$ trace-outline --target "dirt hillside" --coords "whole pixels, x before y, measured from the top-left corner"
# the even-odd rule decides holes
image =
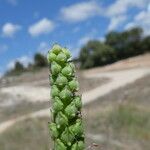
[[[98,67],[91,69],[85,71],[85,73],[95,73],[109,71],[123,70],[128,69],[137,68],[150,67],[150,53],[142,55],[141,55],[134,57],[123,60],[113,63],[113,64],[102,67]]]

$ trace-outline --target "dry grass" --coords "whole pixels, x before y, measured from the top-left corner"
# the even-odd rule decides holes
[[[94,135],[90,138],[88,140],[92,139],[95,142],[103,146],[103,149],[110,150],[134,150],[132,149],[141,150],[149,150],[150,144],[150,108],[149,110],[150,104],[150,75],[136,81],[135,83],[127,85],[127,86],[114,91],[107,95],[88,105],[84,109],[84,113],[86,124],[86,130]]]

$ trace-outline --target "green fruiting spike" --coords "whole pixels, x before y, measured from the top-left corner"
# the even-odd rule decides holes
[[[81,116],[81,109],[82,105],[81,98],[77,93],[79,86],[77,79],[75,76],[75,67],[73,63],[71,61],[71,53],[65,48],[63,48],[57,44],[55,44],[52,48],[52,50],[48,52],[48,54],[47,58],[49,63],[50,73],[50,78],[51,91],[52,109],[51,114],[52,112],[52,123],[49,124],[49,129],[51,133],[54,144],[53,150],[84,150],[84,133],[82,120]]]

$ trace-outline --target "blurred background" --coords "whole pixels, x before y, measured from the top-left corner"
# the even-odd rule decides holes
[[[150,52],[150,1],[148,0],[88,0],[76,0],[72,1],[66,0],[42,0],[34,0],[30,1],[24,0],[0,0],[0,150],[49,150],[52,145],[48,128],[48,122],[50,119],[50,105],[49,101],[50,89],[48,77],[49,76],[46,55],[48,51],[54,43],[58,43],[62,46],[66,47],[71,51],[76,68],[76,74],[80,83],[80,93],[82,93],[83,106],[82,113],[84,120],[86,143],[87,149],[110,150],[150,150]]]

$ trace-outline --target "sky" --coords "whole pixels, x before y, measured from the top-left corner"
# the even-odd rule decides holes
[[[108,32],[113,31],[121,31],[129,29],[136,26],[140,26],[143,30],[145,36],[150,35],[150,0],[83,0],[31,0],[33,1],[25,0],[0,0],[0,76],[7,70],[13,67],[16,60],[22,62],[26,66],[33,61],[33,57],[35,53],[40,52],[44,54],[51,48],[54,43],[58,43],[63,46],[69,48],[72,53],[73,57],[78,56],[80,49],[88,40],[93,39],[97,39],[101,41],[105,41],[105,36]]]

